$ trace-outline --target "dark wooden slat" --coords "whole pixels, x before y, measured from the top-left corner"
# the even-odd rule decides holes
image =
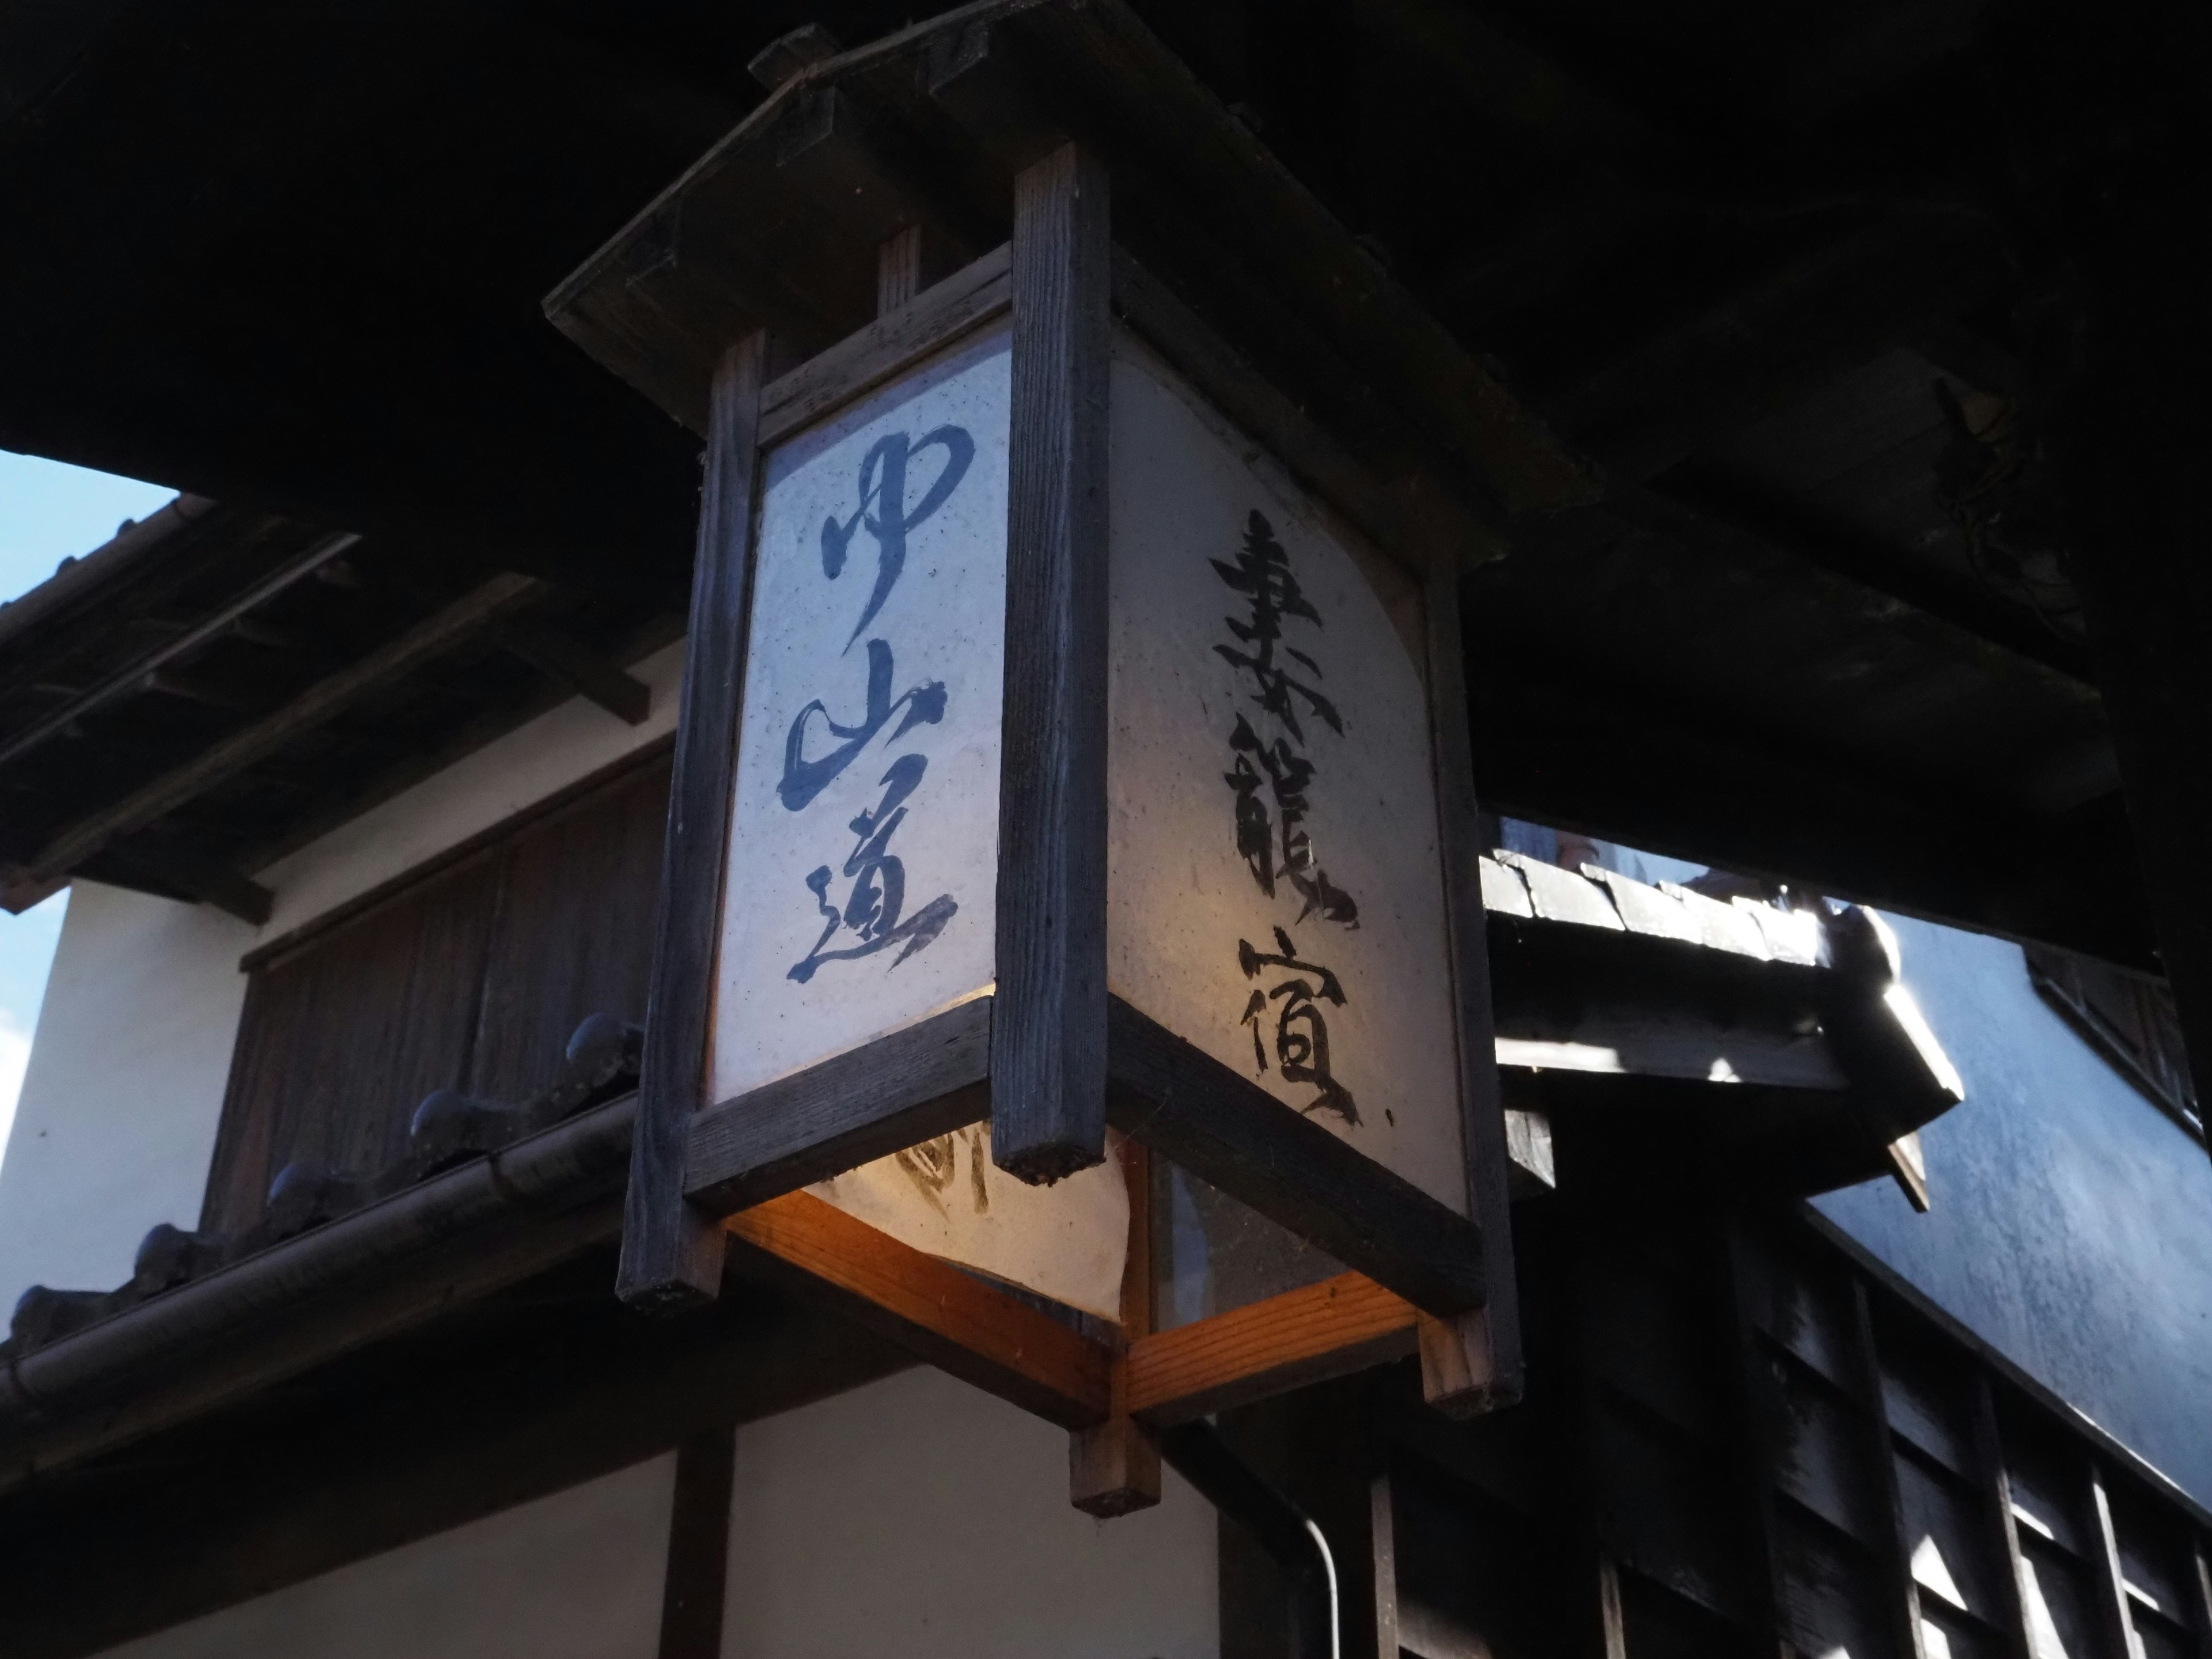
[[[757,331],[728,348],[714,371],[686,659],[658,911],[652,985],[617,1291],[624,1300],[646,1306],[678,1308],[712,1299],[719,1293],[723,1235],[710,1218],[685,1202],[682,1180],[692,1116],[702,1105],[748,627],[751,533],[758,454],[758,415],[769,341]]]
[[[732,1262],[734,1269],[830,1304],[940,1368],[1063,1427],[1079,1429],[1102,1420],[1109,1408],[1109,1351],[1051,1317],[953,1266],[907,1246],[806,1193],[792,1193],[732,1217],[724,1224],[732,1239],[746,1247]]]
[[[993,1153],[999,1165],[1027,1182],[1054,1181],[1103,1159],[1106,1051],[1107,426],[1110,339],[1108,179],[1095,159],[1070,144],[1017,175],[1011,277],[1014,314],[1003,736],[997,898],[998,1009],[993,1026]]]
[[[417,1103],[433,1089],[461,1087],[470,1078],[488,953],[497,914],[506,848],[487,848],[470,860],[444,867],[301,950],[251,970],[200,1221],[208,1229],[242,1231],[260,1218],[272,1176],[295,1159],[362,1174],[381,1170],[404,1153],[408,1121]]]
[[[1512,1249],[1510,1185],[1512,1167],[1497,1067],[1486,913],[1480,889],[1480,859],[1484,853],[1474,781],[1457,562],[1442,557],[1433,562],[1424,595],[1431,731],[1455,1012],[1459,1100],[1468,1212],[1481,1236],[1486,1288],[1482,1328],[1462,1327],[1449,1347],[1437,1340],[1443,1333],[1424,1332],[1425,1391],[1433,1403],[1462,1415],[1514,1403],[1524,1391],[1524,1367]],[[1437,1363],[1448,1351],[1466,1355],[1465,1377],[1447,1376]]]
[[[65,872],[98,854],[122,836],[145,826],[282,750],[288,744],[471,640],[544,594],[544,583],[507,572],[493,578],[345,669],[311,686],[283,709],[245,728],[123,799],[60,832],[36,855],[19,878],[37,881]]]
[[[975,259],[768,385],[763,394],[759,442],[770,447],[963,335],[1002,314],[1010,305],[1009,249],[1004,246]]]
[[[923,231],[920,224],[908,225],[883,242],[878,249],[877,311],[879,317],[896,311],[913,300],[921,289]]]
[[[560,631],[540,625],[510,629],[505,642],[513,653],[632,726],[643,723],[651,712],[651,688]]]
[[[1115,1127],[1427,1311],[1449,1315],[1481,1306],[1487,1290],[1482,1235],[1473,1223],[1122,1001],[1111,997],[1109,1010],[1109,1116]]]
[[[992,999],[981,996],[864,1046],[718,1104],[699,1114],[690,1125],[684,1183],[686,1199],[704,1212],[726,1216],[984,1119],[988,1114]]]
[[[1166,1427],[1405,1356],[1414,1350],[1417,1309],[1362,1274],[1352,1272],[1133,1342],[1128,1358],[1127,1409],[1155,1427]]]
[[[657,1659],[720,1659],[729,1528],[734,1471],[734,1431],[726,1425],[688,1438],[678,1449]]]
[[[669,758],[662,753],[566,805],[510,830],[478,1004],[481,1012],[465,1080],[448,1084],[481,1098],[508,1102],[529,1101],[557,1082],[569,1036],[587,1016],[603,1012],[629,1024],[645,1024],[649,990],[654,908],[659,890],[670,782]]]
[[[1860,1403],[1868,1418],[1866,1427],[1867,1454],[1874,1478],[1882,1534],[1877,1549],[1897,1651],[1911,1659],[1928,1659],[1923,1638],[1920,1591],[1911,1567],[1912,1540],[1907,1535],[1897,1469],[1897,1450],[1891,1429],[1870,1307],[1864,1281],[1854,1273],[1850,1279],[1853,1343]]]
[[[185,656],[221,635],[246,613],[339,558],[362,541],[358,535],[343,532],[319,538],[306,550],[219,607],[216,611],[164,642],[131,665],[77,695],[0,747],[0,766],[14,760],[107,702],[137,690],[161,665]]]
[[[605,790],[621,788],[627,775],[644,768],[653,768],[665,775],[673,733],[653,741],[471,835],[420,864],[375,885],[252,950],[240,958],[240,968],[248,971],[269,964],[349,922],[399,893],[476,856],[486,848],[513,840],[530,824],[556,815]]]

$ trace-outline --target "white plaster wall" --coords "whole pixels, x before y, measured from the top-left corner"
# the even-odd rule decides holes
[[[738,1431],[724,1659],[858,1659],[887,1654],[917,1659],[1210,1659],[1219,1650],[1214,1511],[1170,1471],[1159,1507],[1109,1522],[1093,1521],[1069,1506],[1066,1433],[932,1369],[919,1369]]]
[[[257,930],[214,910],[78,882],[72,894],[0,1177],[0,1324],[27,1285],[106,1290],[127,1278],[138,1241],[155,1223],[197,1224],[246,986],[240,957],[669,732],[675,723],[683,648],[675,644],[631,669],[653,692],[649,720],[635,728],[580,698],[568,702],[283,859],[257,876],[276,896],[270,921]]]
[[[112,1659],[652,1659],[657,1648],[674,1470],[672,1454],[355,1564],[108,1651]]]
[[[235,963],[256,936],[252,928],[210,908],[185,905],[82,881],[74,889],[49,980],[6,1158],[0,1164],[0,1322],[31,1283],[105,1290],[129,1277],[137,1242],[162,1220],[189,1227],[198,1220],[245,982]]]

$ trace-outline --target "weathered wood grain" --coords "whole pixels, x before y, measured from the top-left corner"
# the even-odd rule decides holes
[[[685,1202],[682,1182],[692,1117],[702,1104],[746,647],[759,409],[769,341],[756,331],[727,349],[715,369],[686,656],[655,937],[653,978],[617,1291],[625,1301],[649,1307],[680,1308],[713,1298],[719,1291],[723,1236],[707,1216]]]
[[[33,884],[61,875],[99,854],[121,836],[150,824],[216,787],[273,756],[287,745],[464,644],[545,595],[545,584],[527,576],[502,572],[340,672],[316,683],[277,712],[248,726],[116,803],[58,833],[26,866],[16,879]]]
[[[1011,305],[1008,247],[1001,246],[884,312],[872,323],[768,384],[763,394],[759,442],[770,447],[964,335],[1003,314]],[[902,282],[912,274],[902,269]]]
[[[1481,1234],[1486,1286],[1480,1328],[1463,1325],[1458,1335],[1486,1342],[1487,1352],[1459,1379],[1431,1370],[1430,1358],[1446,1352],[1441,1344],[1424,1345],[1425,1389],[1462,1410],[1510,1405],[1522,1397],[1525,1381],[1510,1211],[1510,1160],[1498,1075],[1486,915],[1479,872],[1482,848],[1474,781],[1458,561],[1440,557],[1432,565],[1425,593],[1430,718],[1455,1017],[1461,1117],[1469,1216]]]
[[[1107,406],[1110,343],[1108,179],[1095,159],[1069,144],[1017,174],[1011,264],[1013,339],[1005,675],[997,900],[998,1008],[993,1028],[993,1152],[999,1165],[1027,1182],[1053,1182],[1103,1158],[1106,1028]]]
[[[992,999],[982,996],[699,1113],[690,1126],[684,1194],[696,1207],[714,1215],[730,1214],[981,1120],[988,1115]]]
[[[1349,1273],[1132,1343],[1128,1356],[1127,1410],[1155,1427],[1167,1427],[1413,1352],[1418,1309],[1361,1273]]]

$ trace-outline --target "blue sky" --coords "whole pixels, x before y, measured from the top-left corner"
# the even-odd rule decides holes
[[[63,558],[88,553],[110,538],[124,519],[142,519],[174,496],[170,489],[0,450],[0,599],[11,599],[48,578]],[[18,917],[0,910],[0,1157],[3,1149],[67,898],[66,891]]]

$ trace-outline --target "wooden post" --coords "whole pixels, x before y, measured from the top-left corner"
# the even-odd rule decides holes
[[[1486,1305],[1449,1319],[1423,1318],[1419,1330],[1425,1396],[1430,1404],[1454,1416],[1468,1416],[1516,1402],[1524,1390],[1523,1364],[1511,1235],[1505,1123],[1495,1060],[1486,917],[1480,886],[1477,802],[1474,795],[1456,567],[1441,559],[1433,567],[1425,592],[1430,707],[1449,935],[1460,1044],[1458,1072],[1469,1214],[1482,1236]]]
[[[734,1432],[725,1426],[686,1439],[678,1449],[657,1659],[720,1659],[730,1516],[733,1487]]]
[[[745,653],[759,410],[767,359],[767,336],[757,331],[727,349],[714,371],[691,602],[691,618],[679,714],[635,1132],[617,1285],[618,1295],[635,1305],[673,1310],[714,1299],[719,1290],[725,1238],[718,1221],[685,1202],[683,1172],[692,1116],[702,1105]]]
[[[1106,1059],[1107,448],[1110,250],[1107,175],[1095,160],[1071,143],[1017,175],[1011,263],[1013,337],[1003,734],[997,903],[997,1007],[992,1032],[993,1153],[1000,1167],[1032,1183],[1055,1181],[1104,1158]]]
[[[1117,1148],[1128,1193],[1130,1219],[1121,1301],[1123,1346],[1113,1361],[1109,1382],[1109,1416],[1105,1421],[1071,1435],[1071,1495],[1073,1506],[1094,1516],[1112,1517],[1157,1504],[1161,1498],[1161,1459],[1157,1431],[1131,1417],[1129,1346],[1152,1332],[1155,1320],[1151,1204],[1152,1170],[1149,1152],[1139,1142],[1123,1137]]]

